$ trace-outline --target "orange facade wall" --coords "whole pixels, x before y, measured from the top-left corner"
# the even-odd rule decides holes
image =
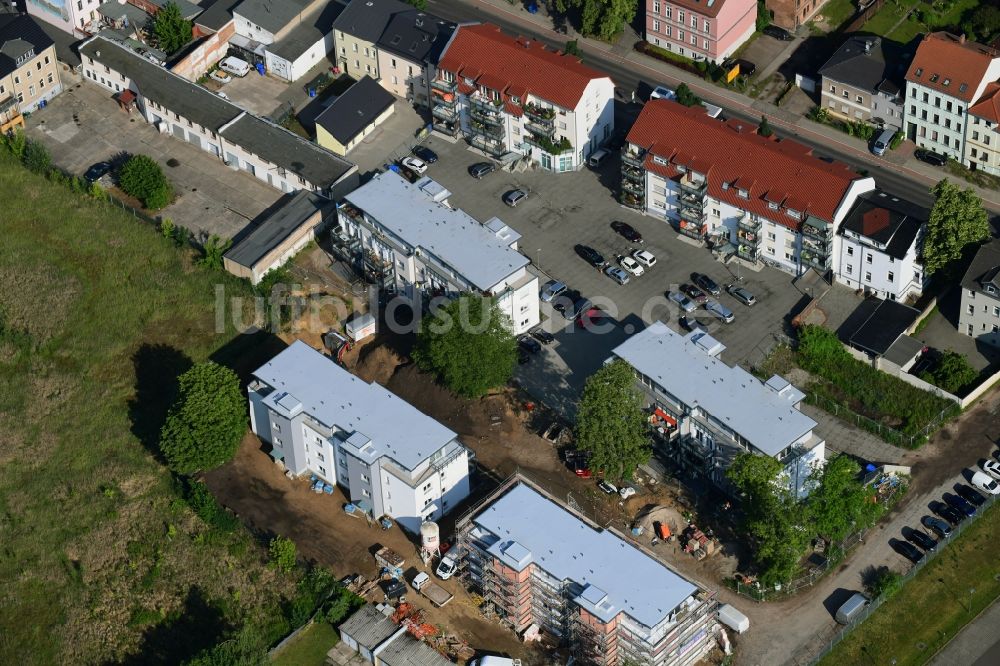
[[[206,73],[210,68],[227,55],[228,49],[228,42],[235,33],[235,21],[230,20],[221,30],[204,38],[187,56],[172,68],[173,72],[191,81],[195,81]]]

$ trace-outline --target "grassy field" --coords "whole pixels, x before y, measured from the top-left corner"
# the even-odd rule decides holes
[[[819,12],[832,28],[837,28],[855,15],[857,8],[856,3],[852,0],[829,0]]]
[[[897,595],[885,603],[819,663],[823,666],[865,663],[915,665],[923,664],[982,610],[995,601],[1000,594],[1000,578],[997,570],[996,535],[1000,530],[1000,511],[995,504],[991,509],[940,553],[908,582]]]
[[[214,333],[214,287],[222,283],[230,294],[248,294],[245,284],[192,264],[191,259],[147,225],[31,174],[4,155],[0,156],[0,233],[0,420],[5,424],[0,461],[0,580],[4,581],[0,607],[0,664],[178,663],[248,618],[272,617],[295,584],[295,576],[279,577],[267,567],[261,547],[244,529],[225,534],[208,529],[180,499],[171,478],[154,454],[156,435],[172,396],[174,378],[191,363],[211,357],[227,362],[256,350],[258,341],[248,336]]]
[[[339,642],[339,637],[335,629],[327,622],[316,622],[305,629],[271,661],[276,666],[323,666],[328,651]]]

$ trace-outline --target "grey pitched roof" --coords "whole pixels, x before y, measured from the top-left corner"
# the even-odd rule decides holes
[[[326,130],[341,143],[345,145],[394,103],[395,97],[369,76],[366,75],[341,95],[315,119],[315,123]]]
[[[315,44],[331,32],[334,21],[346,7],[339,2],[332,1],[318,8],[305,18],[283,38],[268,46],[267,50],[289,61],[293,61],[299,57]]]
[[[375,43],[381,37],[393,14],[410,11],[412,6],[396,0],[352,0],[344,12],[340,14],[334,25],[335,29],[349,34],[364,41]]]
[[[880,190],[873,191],[860,195],[842,223],[841,230],[849,230],[871,239],[885,247],[885,251],[888,255],[903,260],[930,215],[927,209]]]
[[[42,30],[55,44],[57,59],[62,62],[75,67],[81,64],[79,54],[77,49],[78,45],[82,40],[49,23],[41,20],[38,24]]]
[[[880,299],[867,299],[858,306],[838,329],[837,334],[841,341],[855,348],[877,355],[885,355],[915,320],[921,311],[896,301]]]
[[[7,76],[18,68],[17,59],[33,48],[37,55],[53,44],[53,41],[33,18],[27,14],[21,15],[6,14],[0,16],[0,76]]]
[[[355,165],[299,136],[251,114],[205,89],[150,62],[120,44],[99,35],[86,42],[80,49],[81,54],[123,73],[132,80],[142,96],[150,99],[204,127],[220,133],[225,139],[302,177],[315,186],[325,189],[355,169]]]
[[[865,36],[851,36],[841,46],[819,70],[819,74],[825,78],[864,90],[873,91],[879,89],[889,93],[895,93],[902,89],[906,71],[914,53],[897,44],[877,37]]]
[[[979,293],[989,293],[985,291],[987,286],[993,286],[996,291],[990,295],[994,298],[1000,299],[1000,240],[993,239],[979,248],[962,279],[962,285],[964,289],[973,290]]]
[[[393,640],[379,652],[378,661],[386,666],[452,666],[452,663],[428,645],[416,639],[408,633],[404,633]]]
[[[376,43],[380,49],[420,62],[436,62],[448,39],[454,30],[455,24],[426,13],[414,10],[393,14],[382,34]]]
[[[232,20],[232,13],[234,8],[238,5],[241,0],[217,0],[197,17],[194,23],[198,25],[209,29],[215,32],[219,30]]]
[[[286,26],[310,4],[310,0],[243,0],[232,12],[238,14],[272,33],[278,32]]]
[[[349,618],[340,625],[339,629],[340,633],[349,635],[367,649],[371,650],[382,643],[400,628],[384,615],[373,604],[366,604],[357,611]]]
[[[333,206],[332,202],[316,193],[300,189],[296,193],[288,195],[284,203],[275,211],[249,228],[237,238],[233,246],[225,253],[225,257],[245,267],[250,268],[283,242],[317,212]]]

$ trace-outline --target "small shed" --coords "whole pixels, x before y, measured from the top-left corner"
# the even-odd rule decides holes
[[[321,146],[341,156],[345,155],[393,114],[395,97],[369,76],[365,76],[335,100],[321,113],[316,117],[316,142]]]
[[[347,335],[352,341],[356,342],[375,334],[376,332],[376,318],[370,313],[366,313],[356,317],[346,324],[345,328]]]
[[[372,604],[366,604],[340,625],[339,629],[342,641],[351,648],[356,651],[369,663],[375,663],[375,651],[401,629]]]

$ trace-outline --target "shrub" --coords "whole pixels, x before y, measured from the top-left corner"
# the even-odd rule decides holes
[[[202,248],[203,255],[200,260],[201,265],[214,269],[223,269],[223,256],[232,244],[232,241],[228,239],[224,240],[213,234],[204,244]]]
[[[942,356],[930,371],[926,371],[920,374],[920,378],[954,395],[977,380],[978,372],[969,363],[965,356],[949,350],[943,352]]]
[[[159,165],[150,157],[143,155],[136,155],[129,158],[122,167],[119,176],[119,184],[126,193],[140,200],[145,208],[152,210],[157,210],[169,204],[173,196],[172,188]]]
[[[296,566],[296,547],[293,541],[287,538],[277,536],[272,538],[269,544],[269,553],[271,566],[280,572],[287,573],[291,572]]]
[[[221,506],[206,485],[200,481],[188,479],[184,481],[183,493],[187,504],[198,517],[209,526],[224,532],[235,532],[239,525],[239,521],[234,515]]]
[[[48,174],[52,166],[51,157],[46,147],[40,142],[36,140],[27,140],[23,153],[23,162],[26,167],[33,172],[39,174]],[[61,171],[58,175],[62,176]]]

